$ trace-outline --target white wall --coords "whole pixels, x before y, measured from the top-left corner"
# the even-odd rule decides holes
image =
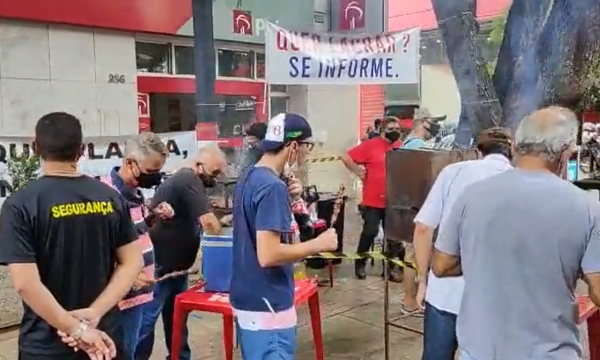
[[[5,135],[31,136],[37,119],[47,113],[55,111],[66,111],[78,117],[83,123],[85,136],[137,134],[138,130],[137,95],[135,53],[135,43],[133,34],[120,32],[12,21],[0,19],[0,134]],[[125,84],[112,84],[108,82],[109,74],[124,75]]]
[[[432,114],[437,115],[447,114],[449,122],[458,122],[460,114],[460,98],[455,79],[449,65],[425,65],[421,67],[422,71],[421,84],[421,106],[429,109]]]
[[[311,125],[316,144],[310,157],[336,156],[344,153],[358,142],[358,121],[360,114],[359,86],[323,85],[302,86],[298,85],[288,87],[290,96],[289,111],[304,115]],[[318,184],[320,191],[337,191],[341,182],[348,184],[351,178],[349,173],[340,161],[333,162],[309,164],[309,184]]]

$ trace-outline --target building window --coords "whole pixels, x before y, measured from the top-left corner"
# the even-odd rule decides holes
[[[254,73],[253,69],[254,61],[254,52],[250,51],[242,51],[219,49],[218,52],[218,76],[225,77],[250,78],[254,78]]]
[[[150,95],[150,105],[151,131],[157,133],[194,130],[196,122],[194,94],[167,94],[155,93]]]
[[[286,96],[276,96],[270,98],[269,115],[270,118],[277,115],[278,114],[282,113],[287,112],[288,108],[288,97]]]
[[[168,74],[172,72],[171,70],[172,66],[171,48],[171,44],[165,44],[141,42],[136,42],[136,63],[138,72],[159,73]]]
[[[254,98],[246,96],[228,95],[218,96],[220,102],[218,118],[219,130],[219,138],[228,138],[242,136],[245,128],[250,124],[256,121],[256,101]]]
[[[420,46],[421,64],[424,65],[433,65],[444,64],[448,63],[447,57],[445,51],[444,43],[442,39],[440,34],[436,32],[428,36],[426,34],[421,40]]]
[[[187,46],[175,46],[174,49],[175,66],[175,70],[176,74],[187,75],[194,75],[194,48]]]
[[[256,77],[260,79],[264,79],[265,77],[265,67],[266,61],[265,54],[261,53],[256,53]]]
[[[271,93],[283,93],[287,94],[288,92],[288,90],[287,85],[270,85],[270,89]]]

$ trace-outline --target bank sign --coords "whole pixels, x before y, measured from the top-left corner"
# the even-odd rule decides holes
[[[213,4],[214,36],[216,40],[264,44],[267,27],[267,23],[271,22],[283,27],[301,31],[312,31],[314,24],[314,1],[310,0],[243,0],[241,9],[236,7],[235,1],[221,0],[215,0]],[[191,19],[178,31],[178,35],[193,36],[193,22]]]

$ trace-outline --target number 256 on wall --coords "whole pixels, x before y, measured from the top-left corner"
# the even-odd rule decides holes
[[[125,80],[125,75],[117,74],[109,74],[108,77],[108,83],[119,84],[124,84],[126,79]]]

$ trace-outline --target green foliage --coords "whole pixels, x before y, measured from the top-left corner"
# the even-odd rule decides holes
[[[28,182],[37,178],[41,163],[39,156],[30,156],[26,153],[22,154],[16,155],[9,160],[7,166],[7,171],[12,181],[13,192],[15,192],[22,187]]]
[[[489,35],[489,40],[490,46],[494,49],[499,49],[502,43],[504,35],[504,31],[506,24],[507,19],[507,15],[505,14],[495,18],[492,23],[492,29]],[[494,61],[486,64],[487,71],[490,76],[493,77],[496,65],[495,59]]]
[[[586,65],[583,76],[581,78],[581,85],[582,99],[578,107],[581,110],[588,111],[586,110],[600,111],[600,52],[596,51],[594,55],[589,56],[585,61]]]

